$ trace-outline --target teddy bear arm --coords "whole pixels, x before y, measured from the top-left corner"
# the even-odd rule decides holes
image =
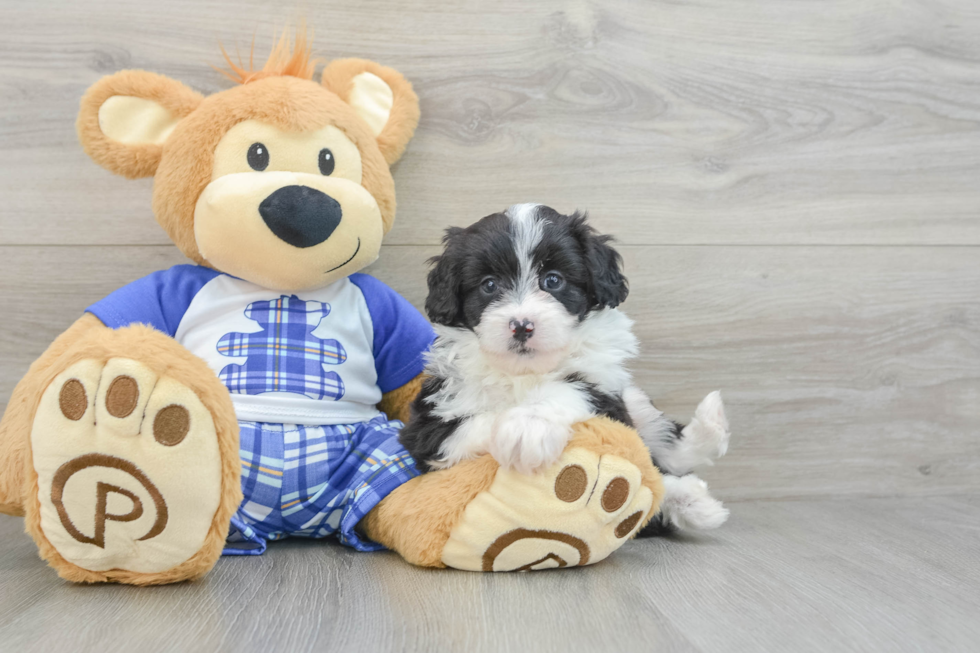
[[[411,404],[419,393],[425,378],[424,373],[417,376],[402,386],[384,394],[381,401],[378,405],[378,409],[385,413],[390,420],[399,420],[406,424],[409,422]]]
[[[0,423],[0,512],[13,515],[24,515],[25,471],[29,453],[31,425],[42,394],[55,375],[61,371],[60,361],[75,345],[95,331],[106,328],[93,314],[86,313],[64,332],[56,338],[48,348],[30,367],[26,374],[15,387]]]

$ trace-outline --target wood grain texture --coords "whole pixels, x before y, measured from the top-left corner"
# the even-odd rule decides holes
[[[289,540],[273,543],[263,557],[224,558],[202,582],[155,588],[68,585],[43,565],[18,518],[0,516],[0,639],[5,650],[29,652],[61,650],[156,651],[514,651],[570,652],[603,650],[682,651],[973,651],[980,632],[975,610],[980,598],[980,541],[977,537],[980,503],[976,497],[738,503],[727,527],[710,536],[632,541],[609,559],[592,567],[554,572],[494,575],[413,568],[391,553],[361,554],[333,543]]]
[[[877,244],[980,244],[980,39],[980,6],[973,0],[780,0],[584,1],[411,3],[375,0],[356,3],[322,2],[303,6],[323,57],[364,56],[395,66],[413,80],[421,97],[423,118],[416,138],[397,170],[400,210],[391,244],[435,244],[444,226],[467,222],[518,201],[542,201],[560,209],[589,208],[600,226],[640,244]],[[208,65],[221,63],[217,42],[247,48],[254,33],[257,53],[267,52],[274,28],[290,17],[278,4],[252,0],[123,0],[0,2],[0,82],[4,98],[0,142],[0,244],[158,244],[167,242],[148,212],[150,183],[115,179],[85,159],[72,129],[80,95],[97,78],[123,68],[145,68],[175,77],[206,93],[224,89],[228,82]]]
[[[635,320],[644,351],[635,368],[638,380],[665,412],[684,421],[707,391],[722,389],[735,435],[728,457],[703,473],[722,499],[779,498],[803,496],[936,494],[980,490],[980,330],[980,268],[975,247],[684,247],[622,246],[632,291],[623,309]],[[102,247],[0,247],[0,305],[7,306],[7,335],[0,343],[0,402],[5,402],[14,384],[43,349],[89,305],[132,279],[183,261],[174,247]],[[422,309],[425,259],[439,251],[436,247],[388,246],[370,271]]]

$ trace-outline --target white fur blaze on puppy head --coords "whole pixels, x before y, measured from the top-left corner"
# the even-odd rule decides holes
[[[519,277],[515,286],[515,290],[520,296],[536,289],[536,271],[533,259],[533,252],[543,238],[543,232],[544,222],[538,219],[537,210],[540,204],[532,203],[511,205],[505,212],[510,220],[513,236],[513,242],[519,265]]]

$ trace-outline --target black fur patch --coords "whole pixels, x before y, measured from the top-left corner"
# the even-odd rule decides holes
[[[437,459],[443,442],[455,432],[460,425],[461,419],[444,420],[433,413],[433,405],[426,400],[440,390],[444,383],[443,379],[431,377],[425,381],[419,394],[412,403],[410,422],[400,431],[399,441],[412,456],[419,471],[423,473],[431,471],[430,461]]]
[[[566,216],[546,206],[540,206],[537,211],[538,219],[546,221],[542,239],[533,254],[536,263],[544,270],[556,269],[575,282],[568,284],[579,291],[581,297],[568,297],[568,293],[560,294],[552,293],[573,314],[578,314],[581,319],[587,312],[601,308],[614,308],[627,299],[629,290],[628,282],[622,271],[622,259],[619,253],[609,245],[613,238],[599,233],[587,223],[587,214],[578,212]]]
[[[684,437],[683,432],[682,432],[685,427],[685,425],[678,422],[674,420],[671,420],[673,427],[671,434],[671,439],[675,441],[682,440]]]
[[[578,374],[567,376],[566,381],[580,385],[588,394],[592,405],[597,415],[605,416],[622,423],[632,428],[634,424],[629,414],[626,406],[621,396],[605,393],[599,390],[596,385],[586,381]]]
[[[655,515],[650,522],[639,531],[636,536],[638,538],[643,538],[669,535],[676,532],[676,527],[671,523],[665,520],[662,512]]]
[[[501,290],[507,287],[508,279],[512,284],[518,273],[519,264],[510,233],[510,220],[504,213],[497,213],[486,217],[466,229],[450,228],[443,239],[445,249],[443,254],[429,259],[434,265],[428,276],[429,294],[424,308],[432,322],[448,326],[472,328],[479,324],[483,311],[496,297],[481,291],[481,284],[487,276],[498,277]]]

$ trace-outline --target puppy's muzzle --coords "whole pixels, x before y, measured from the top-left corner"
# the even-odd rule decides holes
[[[265,223],[276,236],[285,242],[298,248],[305,248],[317,245],[328,239],[340,223],[342,216],[341,205],[333,198],[321,191],[306,186],[292,185],[277,189],[260,203],[259,212]]]
[[[534,328],[534,323],[527,319],[520,320],[513,318],[508,322],[514,339],[523,344],[530,338],[533,336]]]

